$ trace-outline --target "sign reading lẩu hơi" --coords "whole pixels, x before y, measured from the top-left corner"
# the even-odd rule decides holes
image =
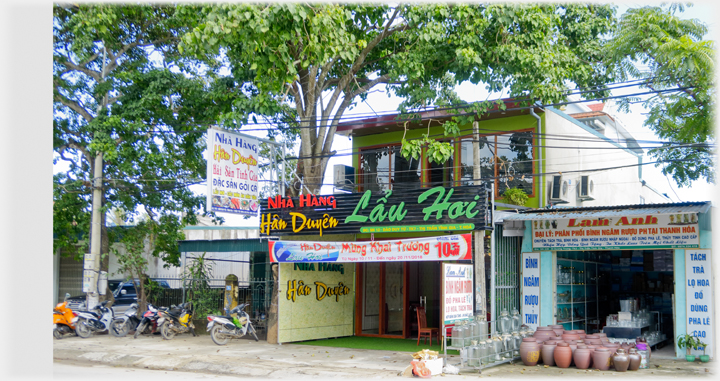
[[[208,158],[207,163],[207,211],[252,215],[256,215],[259,207],[258,196],[258,155],[259,143],[256,137],[212,128],[207,133]]]
[[[362,193],[327,195],[303,195],[293,198],[278,196],[260,200],[261,209],[260,236],[311,234],[374,233],[436,232],[466,230],[491,230],[490,218],[491,214],[488,199],[489,192],[486,186],[467,186],[450,188],[441,187],[418,189],[398,193],[390,190],[374,194],[369,190]]]
[[[532,221],[532,230],[533,250],[575,250],[579,248],[604,250],[611,249],[636,248],[693,248],[699,246],[699,229],[697,213],[681,213],[677,214],[651,215],[643,216],[631,215],[607,218],[591,218],[549,219]]]
[[[440,236],[432,237],[399,239],[379,241],[341,242],[269,241],[270,262],[383,262],[414,261],[471,260],[471,234],[458,235]]]

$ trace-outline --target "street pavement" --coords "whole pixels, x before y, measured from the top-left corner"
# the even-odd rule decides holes
[[[225,346],[219,346],[213,343],[208,335],[193,337],[188,334],[179,335],[171,340],[163,340],[160,335],[117,338],[104,333],[87,339],[72,337],[53,341],[53,357],[56,364],[117,367],[177,372],[180,379],[185,372],[268,379],[372,379],[402,377],[412,358],[411,353],[376,350],[338,348],[290,344],[276,345],[261,341],[240,339],[232,340]],[[571,377],[582,375],[592,377],[632,378],[641,377],[716,377],[715,363],[693,363],[655,355],[650,362],[650,367],[639,371],[622,373],[614,371],[580,370],[573,367],[564,369],[541,366],[528,367],[519,362],[487,368],[479,372],[473,369],[461,369],[458,375],[445,374],[439,377],[454,379],[481,378]],[[459,356],[449,356],[449,363],[459,363]]]

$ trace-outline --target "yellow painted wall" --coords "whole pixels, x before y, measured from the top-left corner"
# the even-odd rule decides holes
[[[355,264],[343,263],[343,274],[337,271],[319,271],[319,263],[312,263],[314,271],[295,269],[295,265],[291,263],[281,263],[279,270],[278,328],[279,330],[278,339],[281,343],[334,337],[349,336],[354,335],[355,273]],[[337,287],[341,283],[348,288],[348,293],[344,295],[327,295],[319,301],[317,291],[318,287],[314,282],[323,282],[328,288]],[[301,280],[309,292],[306,296],[295,292],[295,301],[291,300],[293,293],[287,293],[294,286],[287,284],[292,281],[296,281],[298,286]]]

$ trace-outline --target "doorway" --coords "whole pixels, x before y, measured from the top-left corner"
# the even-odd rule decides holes
[[[357,279],[356,308],[356,336],[373,336],[399,338],[406,338],[417,334],[417,317],[415,308],[421,305],[426,306],[426,313],[428,326],[439,326],[440,305],[439,288],[434,285],[439,284],[440,262],[382,262],[358,264],[356,275]]]

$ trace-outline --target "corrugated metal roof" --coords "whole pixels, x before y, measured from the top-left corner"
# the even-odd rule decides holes
[[[179,241],[180,252],[243,252],[264,251],[268,251],[268,246],[267,239],[263,238],[259,238],[255,239],[243,239],[221,240],[189,240]]]
[[[623,216],[632,215],[656,215],[680,213],[707,213],[712,206],[710,202],[689,202],[685,203],[649,204],[614,206],[570,208],[541,209],[523,210],[516,214],[503,216],[503,220],[541,220],[553,218],[582,218],[605,217]]]

